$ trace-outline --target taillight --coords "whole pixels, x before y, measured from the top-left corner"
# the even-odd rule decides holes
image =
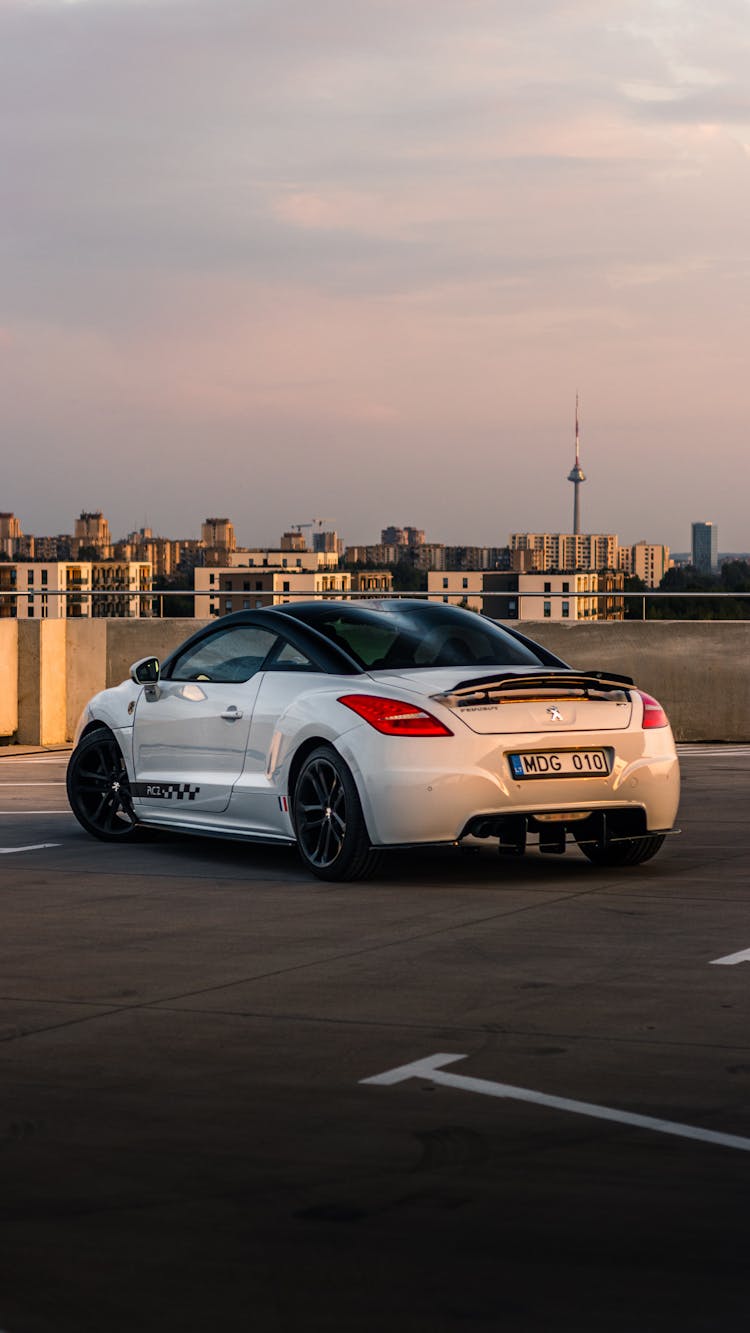
[[[452,731],[430,713],[412,704],[388,698],[352,694],[339,697],[338,701],[353,711],[382,734],[429,737],[454,735]]]
[[[645,729],[660,728],[668,726],[668,719],[663,708],[653,697],[642,691],[638,691],[643,703],[643,716],[642,727]]]

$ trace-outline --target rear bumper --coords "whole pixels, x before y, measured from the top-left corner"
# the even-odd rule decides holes
[[[358,745],[357,729],[338,744],[356,779],[370,838],[375,847],[457,841],[475,831],[480,823],[520,815],[533,822],[537,814],[590,812],[592,830],[604,813],[619,811],[615,823],[647,833],[672,829],[679,804],[679,766],[670,729],[607,733],[605,743],[614,749],[614,764],[609,776],[550,778],[514,780],[507,756],[520,748],[550,750],[550,736],[445,738],[390,738],[371,733],[366,746]],[[603,733],[559,736],[561,747],[602,747]],[[500,836],[486,831],[482,836]]]

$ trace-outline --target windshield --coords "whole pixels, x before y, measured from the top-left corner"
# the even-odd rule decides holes
[[[542,658],[499,626],[475,613],[446,605],[423,604],[374,608],[330,603],[302,606],[284,605],[284,612],[306,622],[344,650],[365,670],[396,670],[414,668],[449,667],[542,666]]]

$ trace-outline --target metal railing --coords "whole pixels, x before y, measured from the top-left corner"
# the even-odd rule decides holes
[[[330,600],[424,600],[465,603],[474,598],[515,604],[516,613],[505,618],[516,621],[522,601],[537,600],[553,603],[585,601],[596,605],[596,614],[580,616],[544,616],[554,620],[568,619],[575,623],[605,619],[601,612],[623,609],[626,601],[640,602],[642,621],[647,619],[647,606],[663,600],[680,601],[745,601],[750,599],[750,592],[641,590],[571,591],[520,591],[504,589],[464,588],[460,590],[434,589],[428,591],[362,590],[322,590],[298,592],[268,589],[255,590],[211,588],[207,589],[70,589],[60,590],[41,588],[20,590],[0,587],[0,618],[31,619],[65,619],[108,618],[119,619],[164,618],[165,603],[178,598],[185,600],[208,599],[225,604],[223,609],[209,608],[213,615],[229,614],[230,610],[258,609],[293,601]],[[119,607],[137,601],[137,608],[113,615],[95,606],[102,598]],[[59,598],[69,600],[63,611],[59,605]],[[49,599],[58,599],[54,608],[50,608]],[[19,601],[26,604],[21,610]]]

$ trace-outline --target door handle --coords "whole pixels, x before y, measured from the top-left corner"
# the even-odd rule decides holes
[[[219,715],[224,719],[230,721],[235,721],[241,719],[243,715],[241,711],[236,706],[232,705]]]

